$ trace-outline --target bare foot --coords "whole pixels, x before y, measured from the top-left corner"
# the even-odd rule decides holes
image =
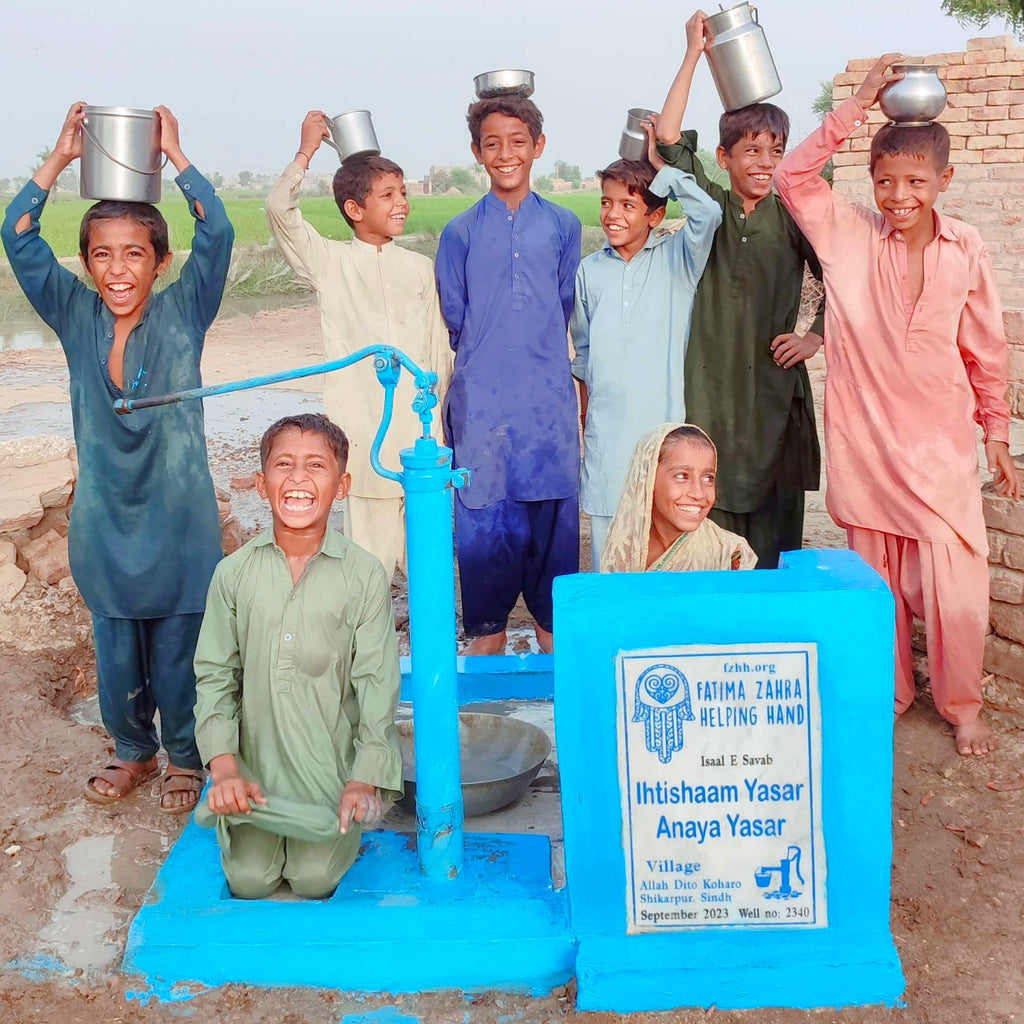
[[[506,632],[503,630],[497,633],[474,638],[460,653],[468,656],[504,654],[507,640]]]
[[[553,636],[552,632],[546,630],[535,622],[534,627],[538,645],[543,653],[549,654],[553,653]]]
[[[954,734],[957,751],[961,756],[984,756],[997,747],[997,739],[991,730],[979,717],[971,722],[955,726]]]

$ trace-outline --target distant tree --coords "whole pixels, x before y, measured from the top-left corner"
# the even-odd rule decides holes
[[[552,188],[552,175],[540,175],[534,179],[534,187],[537,192],[551,192]]]
[[[572,165],[560,160],[555,160],[554,177],[565,180],[575,181],[582,178],[579,165]]]
[[[824,116],[833,109],[833,82],[830,80],[824,80],[820,82],[820,89],[818,94],[812,103],[811,109],[813,114],[817,117],[819,121],[823,120]]]
[[[241,171],[238,176],[240,187],[247,188],[253,180],[253,173],[248,171]]]
[[[466,194],[479,191],[477,181],[472,171],[463,167],[456,167],[451,169],[449,176],[451,185],[458,189],[462,193]]]
[[[4,177],[0,177],[0,193],[9,193],[11,190],[11,182],[10,178]]]
[[[322,176],[318,179],[316,191],[318,196],[329,196],[333,193],[331,177]]]
[[[222,174],[215,171],[210,174],[209,177],[210,182],[214,187],[220,189],[223,185],[224,179]]]
[[[1004,19],[1013,31],[1019,34],[1024,32],[1024,0],[942,0],[941,6],[944,13],[956,19],[961,25],[981,27],[996,19]]]
[[[28,176],[16,176],[12,179],[13,191],[18,192],[28,183]]]
[[[430,176],[431,190],[433,194],[442,194],[448,190],[452,185],[452,179],[449,171],[442,169],[435,169]]]

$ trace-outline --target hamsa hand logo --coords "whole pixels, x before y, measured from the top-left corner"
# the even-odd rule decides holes
[[[658,664],[649,667],[640,674],[636,683],[633,723],[644,723],[646,747],[657,754],[661,763],[668,764],[674,753],[682,749],[684,744],[683,723],[694,720],[688,682],[681,671],[669,664]]]

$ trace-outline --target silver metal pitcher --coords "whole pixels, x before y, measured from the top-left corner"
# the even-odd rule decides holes
[[[756,9],[745,1],[711,16],[706,19],[707,57],[713,79],[724,108],[731,111],[765,100],[781,91],[782,85],[763,30],[758,22]]]
[[[160,118],[156,111],[121,107],[86,106],[82,124],[83,140],[80,174],[80,196],[85,199],[156,203],[161,199],[161,171],[166,161],[162,157],[160,146]]]
[[[947,101],[946,89],[939,78],[937,65],[912,65],[902,64],[892,66],[892,71],[905,77],[883,87],[878,98],[880,108],[893,124],[904,127],[924,126],[932,122],[942,113]]]
[[[477,99],[489,98],[504,95],[519,95],[527,99],[535,92],[535,72],[522,69],[502,69],[479,74],[474,79],[474,88]]]
[[[380,155],[380,147],[373,126],[369,110],[351,110],[326,119],[327,125],[331,133],[331,138],[325,137],[323,141],[336,150],[342,163],[355,156]]]
[[[642,124],[657,112],[644,108],[630,108],[627,112],[627,120],[626,125],[621,135],[618,150],[619,156],[626,160],[643,160],[647,158],[648,148],[648,139]]]

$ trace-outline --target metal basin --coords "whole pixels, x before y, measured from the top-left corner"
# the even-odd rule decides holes
[[[923,126],[931,122],[941,114],[946,105],[947,99],[946,89],[939,78],[937,65],[893,65],[892,70],[904,77],[883,87],[878,96],[879,106],[892,124],[905,127]]]
[[[534,72],[520,69],[505,69],[492,71],[475,76],[474,81],[475,92],[478,99],[488,98],[503,95],[517,94],[525,98],[530,97],[534,91]]]
[[[486,814],[512,803],[524,793],[551,752],[551,742],[543,730],[532,724],[498,715],[478,713],[459,713],[459,740],[465,817],[471,817]],[[408,811],[415,814],[415,762],[412,721],[397,724],[402,755],[405,794],[399,804]]]

